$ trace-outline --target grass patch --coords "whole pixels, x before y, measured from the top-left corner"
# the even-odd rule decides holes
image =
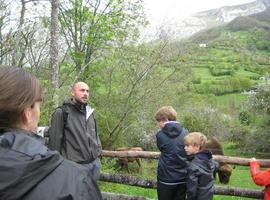
[[[235,166],[235,167],[232,174],[229,185],[227,186],[234,187],[246,188],[255,189],[263,189],[263,187],[260,187],[256,185],[253,182],[251,176],[250,177],[249,167],[241,166]],[[241,197],[229,196],[215,195],[214,198],[214,200],[249,200],[252,198],[245,198]],[[216,183],[216,185],[223,186],[222,184]]]
[[[227,75],[215,76],[213,76],[210,72],[210,71],[208,67],[201,67],[199,68],[193,68],[193,71],[196,78],[199,77],[201,78],[202,83],[206,81],[217,80],[222,80],[232,76]],[[259,76],[260,78],[259,74],[252,72],[247,71],[242,68],[241,68],[237,70],[236,69],[234,76],[244,77],[248,78],[252,80],[257,79]],[[261,80],[255,80],[257,81],[253,81],[253,85],[254,85],[258,84],[262,82]]]
[[[202,82],[209,80],[212,80],[213,78],[213,77],[209,71],[209,69],[207,68],[193,68],[193,71],[195,75],[195,77],[201,77]]]
[[[235,75],[238,75],[244,77],[251,78],[252,79],[254,77],[258,77],[259,75],[259,74],[252,72],[247,71],[242,68],[240,68],[240,69],[236,71]]]
[[[102,171],[108,173],[125,175],[139,177],[146,180],[156,180],[157,160],[151,160],[141,159],[142,170],[141,173],[137,173],[138,166],[136,162],[129,163],[129,168],[131,172],[131,174],[128,173],[126,169],[120,169],[120,168],[117,164],[117,158],[106,158],[106,157],[102,159]],[[157,194],[156,189],[147,189],[139,187],[124,185],[125,184],[120,184],[104,182],[100,181],[99,184],[101,191],[115,193],[124,194],[134,196],[140,196],[145,197],[151,199],[157,199]]]
[[[114,193],[117,194],[125,194],[127,195],[145,197],[151,199],[157,199],[157,194],[156,189],[146,189],[139,187],[123,185],[124,184],[119,184],[103,182],[99,182],[99,186],[101,191]]]
[[[214,96],[213,98],[215,99],[217,106],[221,107],[225,107],[229,108],[233,105],[234,106],[240,107],[239,106],[243,105],[243,103],[247,101],[248,97],[247,95],[239,93],[231,93],[233,94],[229,94],[218,96]]]

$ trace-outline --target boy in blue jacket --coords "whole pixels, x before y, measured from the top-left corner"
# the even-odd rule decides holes
[[[213,174],[215,170],[217,170],[218,165],[212,158],[212,154],[209,150],[204,150],[204,147],[207,141],[207,137],[199,132],[193,132],[184,137],[185,150],[187,154],[190,161],[188,166],[187,187],[187,200],[212,200],[213,198],[214,177]]]
[[[164,106],[159,109],[155,114],[155,118],[158,123],[160,130],[156,135],[157,146],[161,153],[159,160],[157,174],[157,191],[159,200],[185,200],[186,194],[186,183],[185,183],[187,172],[187,156],[185,152],[184,147],[183,138],[187,135],[188,131],[178,122],[176,120],[177,112],[170,106]]]

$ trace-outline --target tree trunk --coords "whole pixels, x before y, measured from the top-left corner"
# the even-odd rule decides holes
[[[25,0],[21,0],[21,6],[22,6],[20,14],[19,24],[18,29],[14,36],[14,47],[12,55],[12,65],[15,66],[22,67],[24,58],[25,58],[25,53],[26,45],[28,44],[24,44],[23,39],[24,41],[23,34],[23,27],[25,19],[26,5],[27,2]]]
[[[54,108],[58,106],[59,102],[59,80],[58,71],[59,65],[59,44],[59,26],[58,17],[59,5],[59,1],[57,0],[51,0],[51,28],[50,33],[51,37],[50,56],[51,74],[51,78],[53,101],[53,106]]]

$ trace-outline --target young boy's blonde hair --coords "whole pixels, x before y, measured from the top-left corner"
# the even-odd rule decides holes
[[[168,121],[166,120],[171,121],[176,121],[177,113],[172,106],[164,106],[159,109],[158,110],[155,115],[156,122],[157,121]]]
[[[204,149],[205,145],[207,142],[207,137],[203,134],[200,132],[194,132],[190,133],[184,137],[184,144],[187,145],[199,146],[201,148],[199,149]]]

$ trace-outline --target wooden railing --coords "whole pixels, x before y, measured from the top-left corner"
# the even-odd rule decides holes
[[[136,177],[128,176],[113,174],[102,173],[100,180],[108,182],[124,184],[134,186],[146,188],[156,188],[156,181],[150,180],[146,180]],[[237,187],[219,186],[214,186],[214,194],[219,195],[235,196],[242,197],[257,199],[263,199],[264,194],[262,190],[250,189],[241,188]],[[138,151],[114,151],[102,150],[102,156],[107,157],[117,157],[121,158],[128,157],[144,158],[149,159],[158,159],[160,155],[160,152]],[[223,156],[217,155],[213,155],[213,159],[217,161],[235,165],[249,166],[250,159],[237,157]],[[264,159],[258,159],[262,167],[270,167],[270,160]],[[136,197],[132,197],[129,199],[136,199]],[[138,197],[139,200],[143,197]],[[128,197],[125,198],[128,199]]]
[[[140,151],[113,151],[103,150],[102,153],[103,156],[108,157],[132,157],[144,158],[151,159],[158,159],[160,155],[160,152]],[[245,166],[249,166],[250,159],[246,158],[236,157],[227,156],[213,155],[213,159],[219,162],[222,162],[230,164]],[[257,159],[260,163],[262,168],[263,167],[270,167],[270,160],[268,159]]]

